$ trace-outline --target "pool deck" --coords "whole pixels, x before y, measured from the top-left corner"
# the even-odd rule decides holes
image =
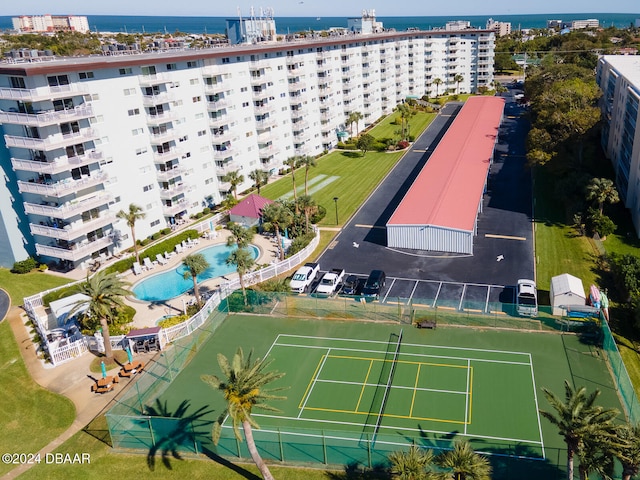
[[[193,293],[187,293],[167,301],[151,302],[142,301],[130,298],[125,298],[125,303],[136,309],[136,313],[133,323],[134,328],[154,327],[157,321],[164,316],[181,314],[187,304],[196,301]],[[199,238],[199,244],[185,250],[181,253],[171,256],[166,265],[156,264],[152,270],[145,270],[139,275],[134,275],[131,270],[124,279],[132,285],[150,276],[176,268],[180,265],[184,257],[210,246],[221,244],[226,244],[227,239],[231,234],[227,229],[217,231],[216,238]],[[251,243],[259,248],[260,254],[256,260],[256,264],[269,264],[277,259],[277,247],[270,237],[256,234]],[[237,272],[226,276],[207,280],[198,284],[200,295],[215,291],[223,281],[237,277]]]

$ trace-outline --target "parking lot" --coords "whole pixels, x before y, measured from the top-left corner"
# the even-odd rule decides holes
[[[430,126],[416,141],[408,152],[342,229],[318,260],[323,271],[343,267],[347,272],[366,277],[372,269],[381,269],[387,273],[387,281],[379,300],[383,302],[395,302],[424,301],[434,306],[462,309],[478,308],[484,311],[495,310],[491,305],[497,302],[515,303],[515,284],[519,278],[535,279],[531,181],[530,171],[525,167],[525,140],[528,126],[523,107],[517,104],[514,95],[520,92],[512,88],[503,95],[506,100],[504,115],[483,201],[483,211],[479,215],[473,255],[459,255],[436,252],[389,249],[386,245],[386,224],[460,109],[460,104],[448,103]]]

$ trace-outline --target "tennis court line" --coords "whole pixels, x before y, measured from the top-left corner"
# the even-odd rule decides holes
[[[465,412],[464,433],[467,434],[467,426],[470,421],[469,409],[470,411],[470,398],[469,398],[471,367],[469,358],[467,361],[467,382],[465,396]]]
[[[299,419],[302,414],[307,402],[310,397],[311,393],[316,382],[317,377],[322,369],[331,350],[330,347],[321,360],[322,360],[316,370],[316,374],[312,378],[310,384],[308,387],[308,393],[305,398],[303,396],[304,402],[301,406],[299,406],[300,410],[298,414]]]
[[[531,358],[531,354],[529,354],[530,358],[532,383],[534,392],[534,397],[538,422],[539,433],[540,437],[540,442],[542,449],[542,454],[543,458],[546,458],[543,437],[542,433],[538,401],[536,389],[536,385],[534,371],[533,363]]]
[[[358,412],[359,408],[367,383],[373,364],[373,359],[371,359],[370,362],[369,366],[364,382],[362,386],[361,392],[356,406],[355,411]]]
[[[384,417],[394,418],[401,419],[409,420],[430,421],[442,423],[450,423],[462,425],[465,422],[457,420],[451,420],[431,418],[409,416],[405,415],[389,414],[385,412]],[[306,407],[306,410],[311,411],[318,411],[336,413],[342,413],[362,415],[371,415],[371,412],[364,412],[348,410],[337,409],[333,409],[314,407]],[[307,419],[301,418],[302,421]]]
[[[394,362],[394,360],[381,358],[361,357],[345,355],[329,355],[330,358],[352,359],[355,360],[363,360],[389,362]],[[416,364],[420,365],[439,366],[449,367],[456,368],[461,368],[465,369],[469,367],[462,365],[455,365],[434,363],[422,362],[403,360],[398,360],[397,363]],[[402,353],[402,355],[413,355],[408,353]]]
[[[371,383],[361,384],[360,382],[356,382],[337,380],[331,380],[317,379],[315,383],[329,383],[349,385],[363,385],[369,387],[385,387],[386,384]],[[443,393],[466,395],[468,393],[464,391],[445,390],[417,387],[415,390],[428,392]],[[391,387],[392,389],[407,390],[414,390],[415,387],[396,385]]]
[[[415,398],[417,391],[419,380],[420,370],[421,366],[419,363],[414,384],[414,388],[410,409],[410,416],[414,415],[413,414],[413,409],[415,401]],[[465,429],[466,431],[466,427],[465,425]]]

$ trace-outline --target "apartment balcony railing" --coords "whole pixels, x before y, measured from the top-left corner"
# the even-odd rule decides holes
[[[233,101],[226,97],[222,97],[215,100],[207,102],[207,108],[211,111],[216,111],[227,108],[233,105]]]
[[[222,165],[216,165],[215,170],[216,168],[216,174],[221,175],[225,175],[231,172],[239,170],[240,166],[237,162],[226,162]]]
[[[77,261],[90,256],[95,252],[96,252],[112,245],[113,243],[112,239],[107,236],[91,241],[85,241],[73,244],[68,248],[63,248],[36,243],[36,251],[39,255],[73,261]]]
[[[142,75],[138,77],[140,86],[151,86],[171,82],[172,80],[171,75],[167,72],[162,72],[153,74],[146,75]]]
[[[85,128],[75,132],[64,134],[58,134],[43,138],[36,138],[8,135],[4,136],[7,147],[26,148],[35,150],[50,151],[59,148],[63,148],[67,146],[93,140],[99,138],[99,132],[95,129],[89,128]]]
[[[175,100],[176,96],[174,92],[168,91],[164,91],[166,92],[161,92],[156,94],[150,95],[143,95],[143,105],[148,107],[152,107],[158,105],[168,103]]]
[[[173,168],[166,170],[157,170],[156,174],[156,178],[160,181],[167,181],[173,178],[175,178],[185,173],[187,169],[176,164]]]
[[[170,199],[180,194],[182,194],[188,191],[188,187],[185,183],[180,182],[160,189],[160,197],[163,199]]]
[[[56,228],[52,226],[37,224],[30,224],[30,230],[33,235],[39,235],[57,239],[71,241],[86,235],[88,233],[111,224],[115,221],[116,215],[110,212],[107,212],[99,217],[86,222],[77,221],[72,224],[68,224],[61,228]]]
[[[160,145],[167,142],[177,139],[182,133],[179,129],[174,128],[170,128],[157,133],[151,133],[149,137],[150,139],[150,143],[156,145]]]
[[[65,97],[89,94],[88,85],[75,83],[74,84],[59,86],[51,86],[41,87],[34,89],[6,88],[0,88],[0,99],[7,100],[15,100],[33,102],[45,100],[51,100]]]
[[[17,181],[20,193],[31,193],[49,196],[55,198],[60,198],[86,188],[104,183],[108,177],[107,172],[99,171],[89,176],[84,176],[78,180],[74,180],[70,178],[54,183],[38,183],[34,178],[34,181]]]
[[[161,125],[161,124],[176,120],[179,118],[179,112],[173,110],[169,110],[169,111],[154,115],[150,114],[147,114],[147,124],[150,125]]]
[[[31,214],[47,216],[63,219],[68,219],[80,214],[91,209],[99,207],[107,204],[114,199],[112,193],[100,192],[94,193],[90,196],[81,198],[59,205],[55,202],[42,202],[42,204],[37,204],[25,202],[23,205],[27,214]]]
[[[160,152],[154,149],[153,154],[154,162],[159,163],[165,163],[168,161],[176,158],[184,153],[184,149],[177,147],[173,147],[168,150]]]
[[[0,111],[0,123],[7,124],[14,124],[41,127],[87,118],[93,115],[93,107],[89,104],[83,104],[72,109],[57,111],[35,112],[30,114],[13,112]]]
[[[221,160],[237,154],[237,152],[235,148],[231,147],[228,147],[223,150],[213,149],[213,158],[216,159]]]
[[[289,82],[288,86],[289,92],[300,90],[304,88],[307,88],[307,83],[308,82],[300,80],[302,81],[290,82]]]
[[[265,104],[261,105],[254,105],[254,111],[256,114],[263,115],[265,114],[274,112],[276,107],[274,105],[270,104]]]
[[[172,202],[172,205],[163,205],[162,209],[165,216],[174,216],[186,210],[188,206],[188,203],[186,199],[182,199],[176,202]]]
[[[64,156],[58,157],[50,162],[45,162],[12,158],[11,161],[13,169],[17,171],[28,171],[45,174],[56,174],[76,168],[98,162],[103,159],[103,153],[99,151],[90,151],[82,155],[71,157]]]
[[[266,158],[272,156],[279,155],[281,151],[280,147],[278,147],[273,145],[270,145],[266,146],[259,146],[259,152],[258,154],[260,158]]]
[[[269,128],[273,127],[277,125],[277,119],[273,117],[268,117],[268,118],[256,121],[256,126],[259,128]]]
[[[309,123],[307,120],[300,120],[293,123],[292,124],[292,128],[294,131],[308,128],[310,124]]]

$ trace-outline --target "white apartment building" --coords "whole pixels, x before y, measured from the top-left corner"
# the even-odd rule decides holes
[[[66,15],[64,16],[45,14],[47,15],[39,15],[12,17],[12,21],[13,29],[21,33],[34,32],[32,33],[66,31],[74,31],[82,33],[89,33],[89,27],[87,16]]]
[[[640,129],[636,128],[640,120],[639,115],[640,93],[640,57],[628,55],[609,55],[600,57],[597,68],[597,81],[603,93],[601,102],[603,118],[601,143],[605,153],[612,163],[616,174],[616,184],[621,200],[630,211],[637,235],[640,237]]]
[[[496,21],[490,17],[486,23],[486,30],[495,30],[497,37],[505,36],[511,34],[511,22],[504,22]]]
[[[0,265],[8,266],[31,255],[66,268],[84,267],[89,259],[112,254],[131,245],[129,228],[115,214],[135,202],[147,216],[136,223],[136,237],[144,238],[184,217],[221,202],[230,192],[230,184],[224,181],[225,174],[237,170],[245,179],[237,191],[251,188],[250,172],[258,168],[275,174],[287,158],[296,155],[319,155],[335,146],[348,114],[357,111],[363,114],[362,128],[389,113],[408,96],[436,95],[435,79],[440,78],[439,93],[447,89],[473,93],[480,87],[490,87],[493,80],[494,32],[485,30],[437,31],[351,35],[299,41],[147,54],[62,58],[51,61],[0,64],[0,121],[4,135],[0,147],[0,164],[5,180],[0,186]]]

